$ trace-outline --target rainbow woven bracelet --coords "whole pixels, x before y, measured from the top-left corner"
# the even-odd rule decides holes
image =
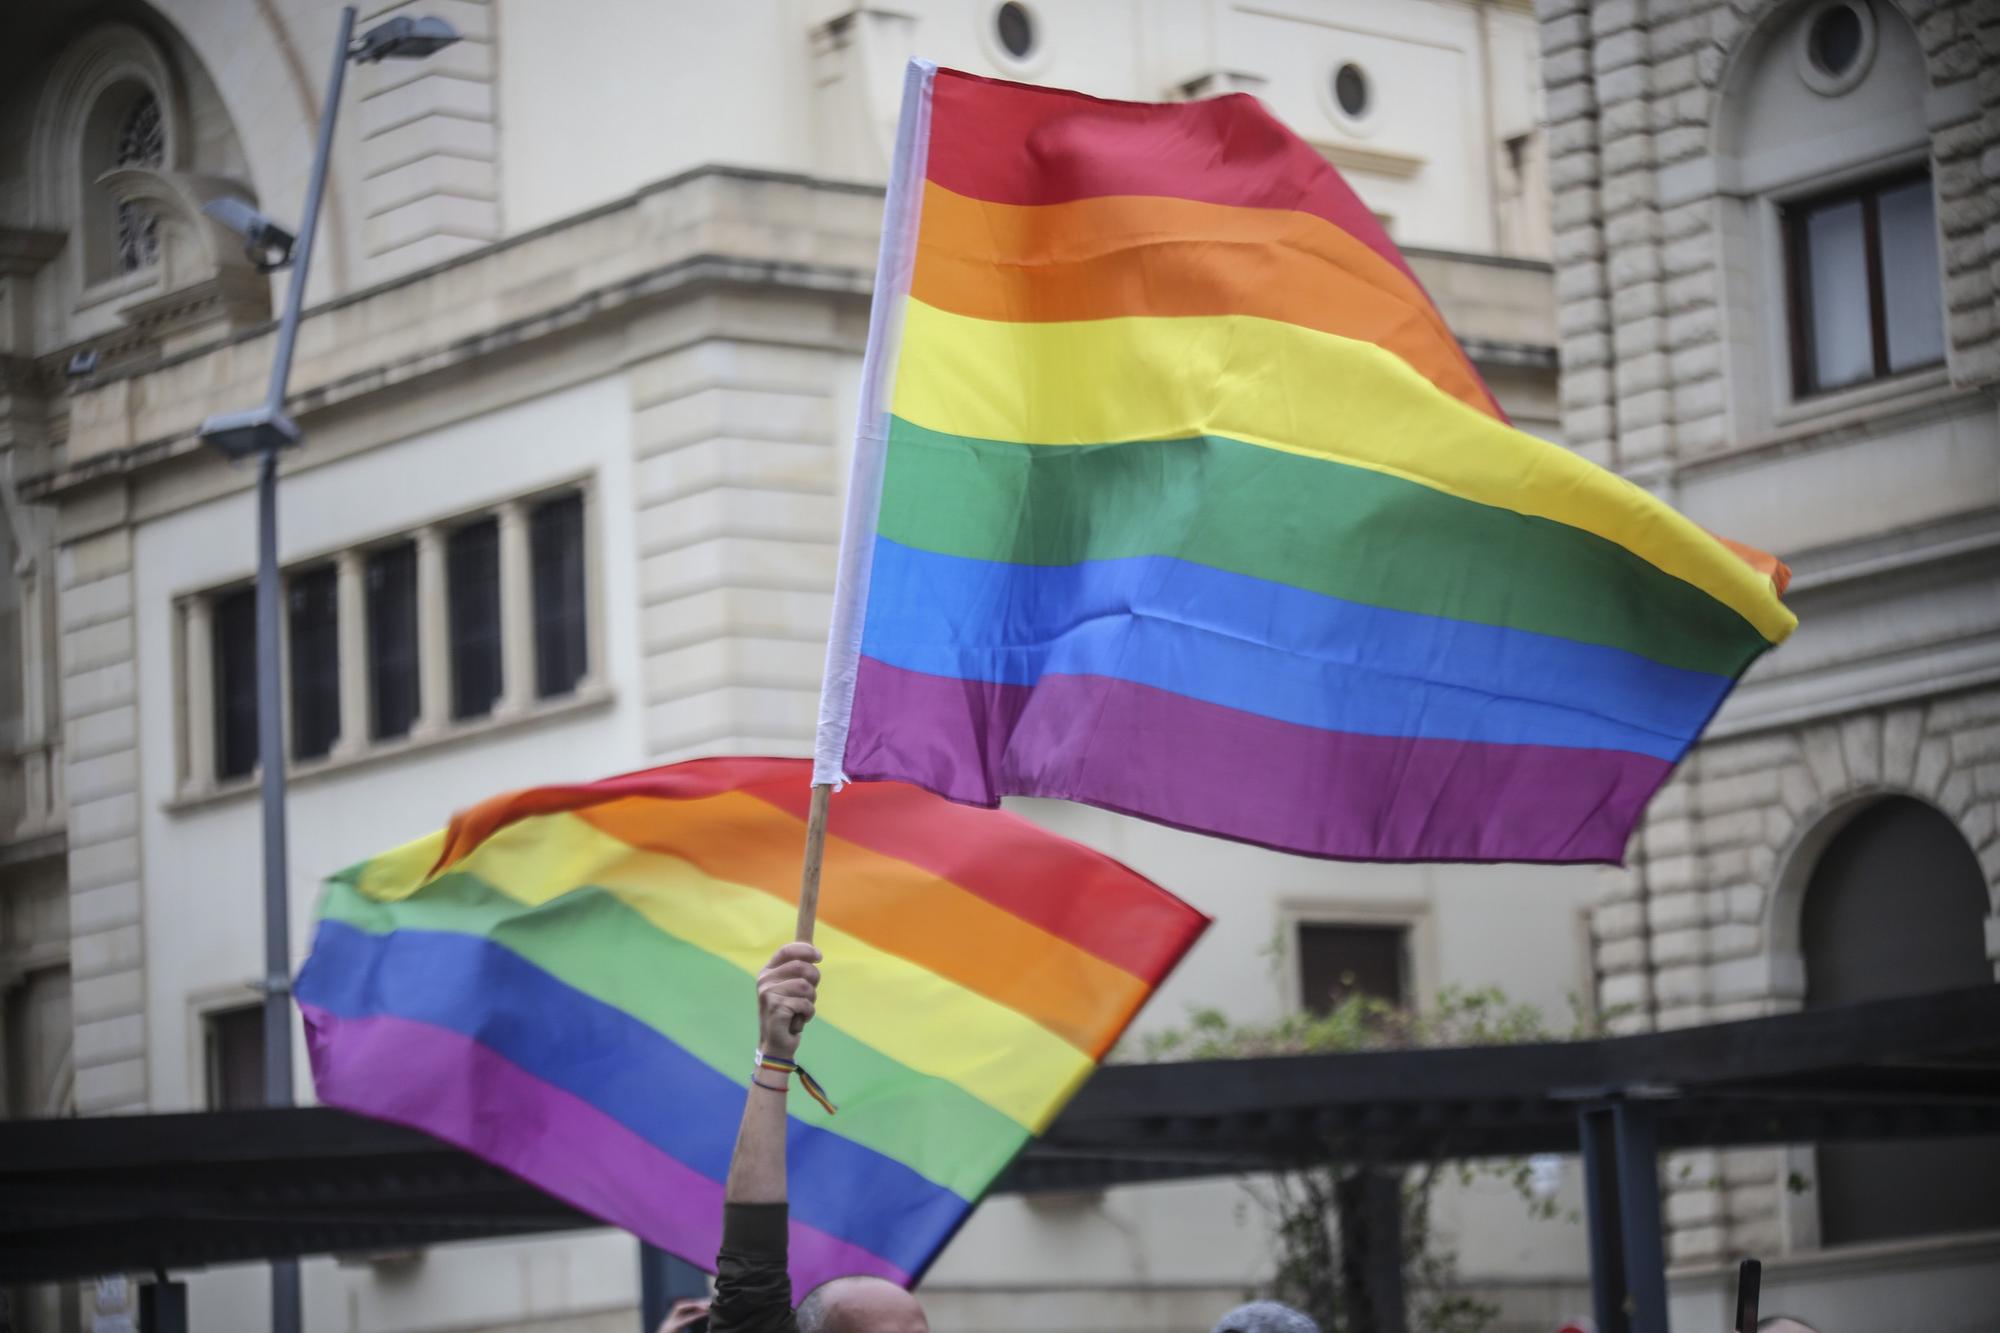
[[[836,1114],[836,1109],[822,1085],[798,1062],[780,1057],[770,1056],[758,1049],[755,1053],[755,1064],[753,1073],[766,1069],[797,1076],[802,1088],[830,1115]]]

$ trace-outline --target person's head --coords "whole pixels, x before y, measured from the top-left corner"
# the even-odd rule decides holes
[[[800,1333],[930,1333],[921,1305],[911,1293],[889,1281],[874,1276],[852,1276],[833,1279],[813,1289],[798,1306],[795,1315]]]
[[[1225,1314],[1215,1326],[1213,1333],[1321,1333],[1318,1324],[1308,1316],[1278,1302],[1258,1301],[1239,1306]]]
[[[1757,1326],[1760,1333],[1817,1333],[1814,1329],[1802,1321],[1783,1315],[1777,1315],[1761,1319]]]

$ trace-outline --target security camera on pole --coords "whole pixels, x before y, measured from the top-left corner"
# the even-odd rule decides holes
[[[285,808],[285,753],[280,672],[280,582],[276,530],[277,459],[281,451],[300,442],[302,432],[283,407],[328,170],[337,113],[348,62],[423,58],[459,39],[451,25],[437,18],[392,18],[354,39],[355,8],[342,8],[309,183],[297,237],[239,199],[217,200],[204,211],[243,237],[253,263],[266,272],[292,265],[286,301],[280,320],[266,398],[259,406],[207,418],[199,435],[232,459],[258,459],[258,556],[256,586],[257,727],[263,810],[263,888],[265,912],[264,1041],[266,1104],[277,1107],[292,1105],[292,1042]],[[297,1333],[300,1328],[299,1274],[296,1259],[272,1263],[272,1328],[275,1333]]]

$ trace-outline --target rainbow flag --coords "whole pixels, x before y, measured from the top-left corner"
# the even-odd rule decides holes
[[[756,1045],[754,976],[793,927],[808,789],[806,760],[703,759],[584,786],[543,788],[500,796],[463,814],[447,829],[357,865],[327,881],[311,954],[296,982],[318,1094],[324,1103],[422,1129],[513,1171],[545,1191],[707,1268],[720,1238],[723,1186]],[[797,1291],[852,1272],[914,1282],[1015,1152],[1056,1114],[1208,922],[1200,913],[1116,862],[1009,815],[958,808],[910,786],[886,784],[847,792],[834,802],[817,933],[827,980],[800,1055],[839,1102],[836,1118],[796,1096],[789,1125],[791,1261]]]
[[[815,782],[896,777],[978,806],[1012,793],[1068,799],[1293,852],[1350,859],[1620,861],[1632,824],[1747,666],[1793,629],[1776,561],[1725,545],[1628,481],[1511,427],[1383,229],[1321,156],[1244,95],[1170,105],[1132,104],[983,79],[919,63],[910,68],[888,202],[816,755]]]

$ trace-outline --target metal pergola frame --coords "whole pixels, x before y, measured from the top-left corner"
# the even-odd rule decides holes
[[[1073,1191],[1136,1182],[1245,1174],[1333,1159],[1379,1170],[1413,1162],[1580,1152],[1586,1173],[1594,1299],[1599,1333],[1663,1333],[1666,1303],[1656,1153],[1682,1147],[2000,1135],[2000,985],[1685,1029],[1592,1041],[1104,1067],[996,1185],[1001,1192]],[[291,1255],[379,1253],[466,1239],[521,1235],[602,1225],[496,1168],[417,1132],[319,1107],[0,1123],[0,1282],[44,1281],[118,1271],[165,1271]],[[1367,1238],[1349,1258],[1382,1333],[1402,1328],[1399,1298],[1379,1291],[1393,1267],[1395,1193],[1361,1183],[1342,1219]]]

